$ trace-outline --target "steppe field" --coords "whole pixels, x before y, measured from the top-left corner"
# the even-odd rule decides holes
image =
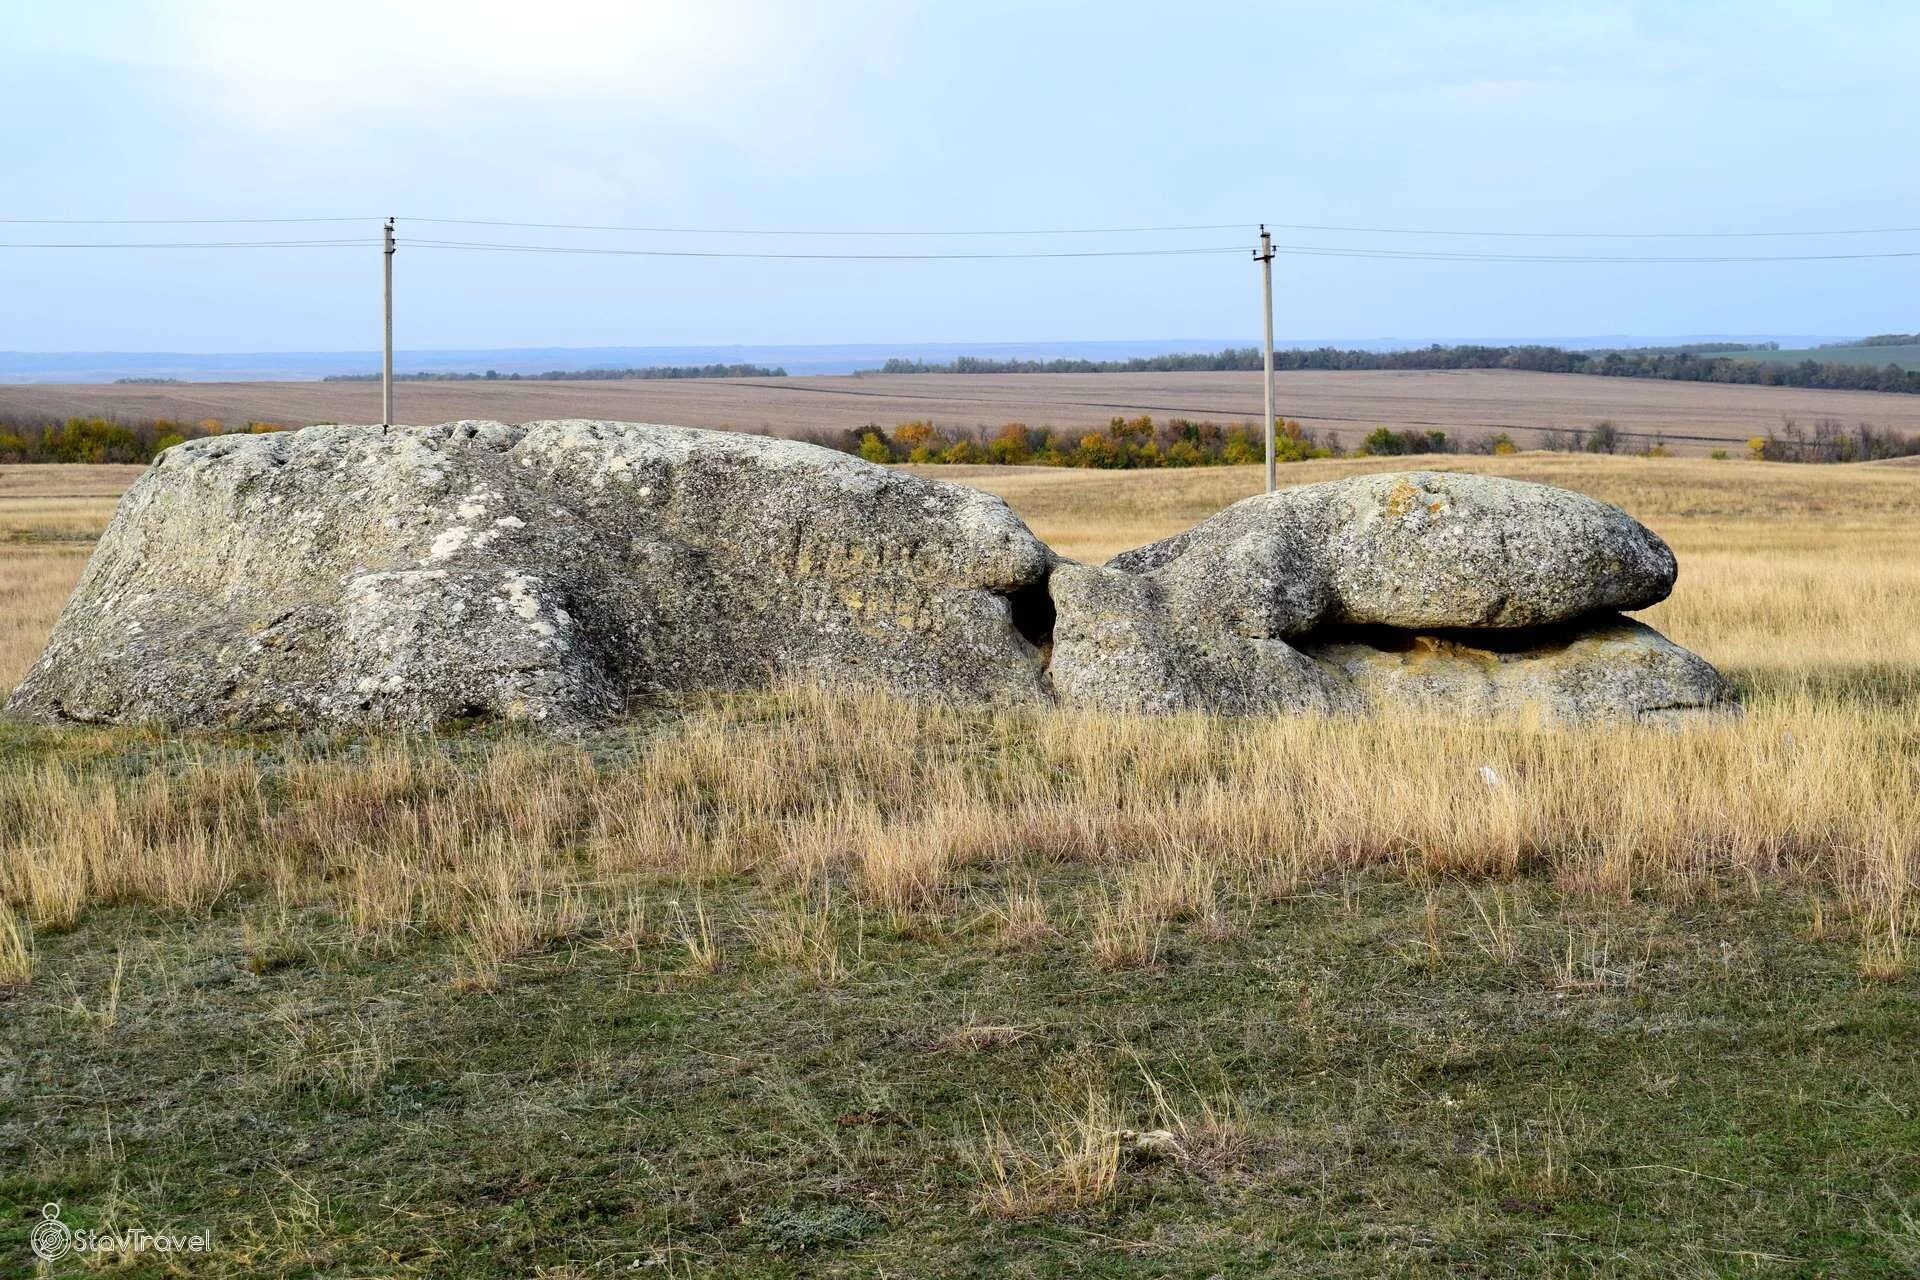
[[[1890,364],[1907,369],[1920,368],[1920,344],[1907,343],[1894,345],[1833,348],[1824,347],[1725,353],[1732,358],[1770,363],[1793,364],[1806,360],[1821,361],[1841,361],[1880,369]]]
[[[213,1232],[204,1257],[129,1256],[115,1275],[757,1276],[1912,1276],[1920,1262],[1920,468],[1526,454],[1291,464],[1287,483],[1421,464],[1555,482],[1622,505],[1674,544],[1681,582],[1646,619],[1726,670],[1746,698],[1745,718],[1688,730],[1559,730],[1434,720],[1162,719],[951,709],[809,690],[691,701],[575,742],[482,728],[429,741],[0,727],[0,1272],[20,1264],[45,1201],[75,1226]],[[730,384],[406,384],[409,417],[608,415],[744,425],[1118,413],[1257,414],[1258,378],[1055,375]],[[1688,424],[1738,440],[1796,414],[1920,429],[1920,401],[1761,389],[1696,387],[1586,377],[1471,373],[1286,376],[1285,413],[1315,423]],[[932,473],[1001,492],[1056,549],[1088,560],[1177,531],[1259,487],[1257,467],[1121,472],[942,467]],[[133,468],[0,467],[0,687],[28,667]],[[236,413],[230,387],[87,388],[141,415],[366,419],[374,387],[309,383]]]
[[[474,418],[510,421],[578,417],[767,431],[784,435],[931,420],[944,428],[996,427],[1010,421],[1072,429],[1104,426],[1113,416],[1259,421],[1262,383],[1257,373],[1157,374],[873,375],[789,378],[554,382],[401,382],[395,390],[397,411],[405,421],[438,422]],[[1584,429],[1606,419],[1626,435],[1622,451],[1642,451],[1658,439],[1675,453],[1701,455],[1723,446],[1739,454],[1748,439],[1781,429],[1790,418],[1805,429],[1822,419],[1920,434],[1920,397],[1490,370],[1453,371],[1285,372],[1276,375],[1276,411],[1319,431],[1339,433],[1350,448],[1375,427],[1439,429],[1461,441],[1505,431],[1524,447],[1537,446],[1543,430]],[[380,390],[376,383],[294,382],[142,385],[0,385],[0,419],[91,414],[137,419],[264,421],[293,425],[379,422]]]

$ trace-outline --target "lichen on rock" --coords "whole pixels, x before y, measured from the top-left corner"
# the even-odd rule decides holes
[[[1102,571],[1063,566],[1053,574],[1057,621],[1052,676],[1063,700],[1101,709],[1216,711],[1399,708],[1466,716],[1519,717],[1546,723],[1673,723],[1734,708],[1731,690],[1711,665],[1616,611],[1647,607],[1667,597],[1677,577],[1676,559],[1663,540],[1619,509],[1567,490],[1495,477],[1414,472],[1373,475],[1288,489],[1243,500],[1188,531],[1113,558]]]
[[[1110,568],[1157,575],[1185,605],[1268,635],[1299,636],[1328,625],[1383,625],[1404,628],[1513,628],[1551,625],[1595,612],[1643,609],[1664,599],[1676,581],[1676,560],[1664,541],[1619,509],[1584,495],[1546,485],[1479,475],[1411,472],[1371,475],[1286,489],[1241,500],[1191,530],[1113,558]]]
[[[605,719],[635,701],[674,693],[762,687],[787,677],[823,678],[915,696],[1016,703],[1049,698],[1041,648],[1016,625],[1011,598],[1043,586],[1054,557],[1000,500],[975,490],[906,475],[799,442],[642,424],[558,420],[517,426],[471,421],[424,428],[334,427],[193,441],[166,451],[125,496],[38,663],[8,701],[10,713],[38,719],[196,726],[343,724],[419,727],[479,715],[567,726]]]
[[[1120,712],[1357,713],[1396,705],[1459,715],[1523,715],[1555,723],[1670,722],[1732,706],[1730,691],[1710,665],[1617,613],[1661,600],[1675,582],[1673,553],[1626,513],[1573,492],[1487,477],[1414,473],[1367,476],[1246,499],[1186,532],[1095,567],[1059,562],[999,498],[792,441],[645,424],[567,420],[522,425],[467,421],[426,428],[334,427],[193,441],[165,451],[123,498],[38,662],[6,703],[9,714],[40,720],[198,727],[352,726],[421,728],[479,717],[567,728],[613,719],[636,703],[678,694],[762,688],[796,677],[929,698],[1001,704],[1065,704]]]
[[[1302,653],[1344,675],[1365,705],[1484,718],[1515,719],[1544,726],[1601,724],[1680,725],[1700,716],[1724,713],[1735,708],[1732,690],[1710,664],[1641,623],[1616,615],[1596,615],[1567,624],[1523,631],[1418,633],[1371,627],[1339,631],[1302,642]]]

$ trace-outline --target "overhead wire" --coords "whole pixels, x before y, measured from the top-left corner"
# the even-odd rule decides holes
[[[1919,258],[1920,250],[1896,250],[1867,252],[1754,255],[1629,255],[1484,253],[1438,250],[1398,250],[1360,246],[1275,245],[1275,252],[1301,256],[1321,256],[1394,260],[1544,263],[1633,264],[1744,263]]]
[[[380,240],[370,238],[260,241],[84,242],[0,242],[0,249],[205,249],[262,248],[364,247],[380,245]]]
[[[1321,231],[1357,234],[1422,236],[1439,238],[1454,237],[1553,239],[1729,239],[1853,236],[1920,233],[1920,227],[1898,227],[1737,231],[1665,231],[1643,232],[1501,230],[1385,227],[1268,222],[1264,225],[1275,229]]]
[[[817,253],[619,248],[615,247],[517,244],[403,237],[397,242],[403,247],[549,254],[776,260],[968,260],[1180,256],[1246,253],[1245,246],[1208,246],[1131,249],[1036,251],[977,253]]]
[[[1247,246],[1198,246],[1133,249],[928,253],[829,253],[676,249],[506,243],[402,237],[399,244],[419,248],[555,254],[771,260],[969,260],[1170,256],[1247,253]],[[1291,255],[1429,261],[1639,264],[1738,263],[1920,258],[1920,250],[1841,253],[1754,255],[1606,255],[1489,253],[1459,251],[1275,244],[1274,252]]]
[[[396,242],[408,247],[436,250],[644,257],[808,261],[970,261],[1228,255],[1248,252],[1248,246],[1207,244],[1125,248],[883,251],[805,251],[790,249],[703,249],[580,244],[515,243],[492,240],[404,236]],[[1761,254],[1738,253],[1622,254],[1574,252],[1525,252],[1370,245],[1281,244],[1272,245],[1274,252],[1289,256],[1411,261],[1627,265],[1731,264],[1920,259],[1920,249],[1902,249]],[[798,231],[514,222],[496,219],[400,219],[410,223],[629,233],[812,237],[1074,236],[1139,234],[1230,229],[1255,224],[1196,224],[1039,230],[865,231]],[[0,241],[0,249],[90,250],[320,248],[377,246],[377,238],[305,238],[300,239],[172,241]],[[1377,234],[1633,239],[1767,236],[1878,235],[1920,228],[1879,228],[1836,231],[1585,233],[1467,231],[1449,232],[1276,223],[1265,226]],[[0,219],[0,225],[162,225],[333,222],[366,221],[339,217],[313,218],[92,220]]]
[[[962,229],[940,230],[902,229],[790,229],[553,223],[490,219],[407,217],[403,221],[429,224],[656,234],[803,237],[968,237],[1135,234],[1250,229],[1261,224],[1275,229],[1325,231],[1342,233],[1450,237],[1504,237],[1550,239],[1722,239],[1906,234],[1920,232],[1920,227],[1899,227],[1746,231],[1678,231],[1632,232],[1407,228],[1249,221],[1218,224],[1176,224],[1112,227],[1076,227],[1033,229]]]
[[[1302,230],[1371,235],[1580,240],[1731,239],[1866,236],[1920,233],[1920,226],[1745,230],[1567,231],[1417,227],[1241,221],[1228,223],[1036,228],[869,229],[724,227],[669,225],[596,224],[398,215],[399,221],[439,225],[676,235],[880,238],[1151,234],[1248,229],[1260,224],[1279,230]],[[247,225],[370,222],[384,221],[383,214],[209,218],[0,218],[0,225],[88,226]]]
[[[344,216],[319,217],[196,218],[180,219],[48,219],[0,218],[0,225],[94,226],[236,225],[365,222],[381,220],[376,217]]]
[[[902,229],[785,229],[550,223],[495,220],[406,217],[399,220],[412,223],[530,229],[692,235],[792,237],[870,237],[877,238],[922,237],[930,238],[1020,236],[1140,234],[1253,229],[1254,222],[1107,227],[1071,227],[1067,228],[918,230]]]

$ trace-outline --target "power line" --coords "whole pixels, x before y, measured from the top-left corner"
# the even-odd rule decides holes
[[[1562,232],[1513,230],[1453,229],[1427,229],[1310,224],[1270,223],[1266,225],[1287,229],[1363,234],[1454,237],[1561,239],[1728,239],[1886,235],[1920,232],[1920,227],[1895,227],[1805,230],[1625,232],[1583,231]]]
[[[1244,252],[1244,246],[1212,246],[1147,249],[976,253],[815,253],[637,249],[579,246],[534,245],[410,238],[399,241],[408,248],[551,254],[770,260],[983,260],[1093,258],[1237,254]]]
[[[401,221],[429,224],[677,235],[800,237],[969,237],[1144,234],[1252,229],[1254,221],[1207,224],[1166,224],[1123,226],[992,229],[792,229],[610,224],[583,224],[487,219],[400,217]],[[1706,231],[1554,231],[1466,228],[1426,228],[1269,222],[1268,227],[1353,234],[1449,237],[1550,239],[1738,239],[1894,235],[1920,232],[1920,226],[1814,229]],[[0,225],[113,226],[257,225],[380,222],[380,216],[329,215],[215,218],[0,218]]]
[[[333,216],[329,217],[202,218],[180,219],[34,219],[0,218],[0,225],[123,226],[150,225],[238,225],[314,223],[373,222],[378,218]]]
[[[811,253],[710,250],[632,249],[586,246],[539,245],[409,238],[401,242],[411,247],[523,253],[772,260],[973,260],[1211,255],[1245,252],[1243,246],[1212,246],[1145,249],[971,253]],[[1891,259],[1920,257],[1920,250],[1849,253],[1760,255],[1607,255],[1487,253],[1437,250],[1403,250],[1356,247],[1275,244],[1274,251],[1291,255],[1395,260],[1483,262],[1598,264],[1698,264]]]
[[[1136,234],[1251,229],[1254,223],[1151,225],[1147,226],[1032,229],[982,229],[928,230],[882,229],[857,230],[737,228],[550,223],[497,220],[413,217],[405,221],[430,224],[683,235],[799,237],[971,237]],[[1358,234],[1559,239],[1724,239],[1908,234],[1920,232],[1920,227],[1897,227],[1758,231],[1572,232],[1473,229],[1453,230],[1311,224],[1267,223],[1276,228]]]
[[[1251,229],[1252,222],[1086,228],[925,230],[883,229],[855,230],[826,229],[790,230],[755,228],[734,228],[568,224],[493,220],[404,217],[405,222],[449,225],[683,235],[799,237],[924,237],[929,238],[1023,236],[1140,234]]]
[[[1353,247],[1298,245],[1275,245],[1275,251],[1298,256],[1316,256],[1388,260],[1537,263],[1618,264],[1752,263],[1920,258],[1920,250],[1770,255],[1617,255],[1482,253],[1435,250],[1401,250]]]
[[[262,248],[362,247],[379,244],[375,239],[316,239],[311,240],[155,242],[0,242],[0,249],[205,249]]]
[[[755,260],[971,261],[1225,255],[1243,252],[1243,246],[1184,246],[1155,248],[979,252],[922,252],[888,253],[706,250],[505,243],[408,237],[400,242],[416,248],[510,253]],[[1645,265],[1717,264],[1881,260],[1920,258],[1920,250],[1785,254],[1663,255],[1486,252],[1292,244],[1275,244],[1272,250],[1285,255],[1397,261]],[[88,250],[317,248],[364,247],[381,243],[372,237],[292,240],[0,242],[0,249]]]

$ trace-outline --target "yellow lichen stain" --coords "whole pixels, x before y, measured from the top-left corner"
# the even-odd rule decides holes
[[[817,605],[809,611],[823,618],[839,612],[866,634],[878,636],[897,630],[920,631],[925,629],[934,610],[932,601],[926,593],[901,584],[841,582],[823,583],[824,592],[815,596]]]
[[[839,580],[852,578],[871,579],[881,574],[918,579],[925,575],[926,554],[919,545],[870,545],[856,540],[846,541],[800,535],[785,553],[784,560],[794,576]]]
[[[1499,656],[1488,650],[1445,638],[1424,634],[1414,636],[1411,645],[1400,655],[1402,666],[1417,668],[1438,663],[1469,663],[1490,669],[1499,666]]]
[[[1396,482],[1385,498],[1383,506],[1389,516],[1400,519],[1411,513],[1414,507],[1419,502],[1420,490],[1410,481],[1403,478]]]
[[[1403,519],[1418,512],[1430,518],[1438,517],[1449,506],[1449,500],[1444,494],[1428,492],[1410,479],[1402,478],[1395,482],[1383,501],[1383,508],[1391,518]]]

